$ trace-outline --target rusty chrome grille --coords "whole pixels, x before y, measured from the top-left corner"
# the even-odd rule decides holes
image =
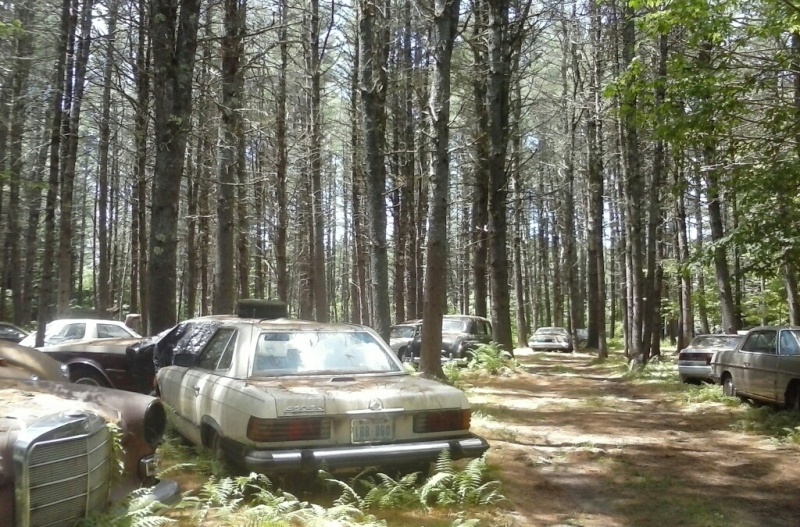
[[[40,421],[20,435],[15,445],[16,487],[16,514],[18,527],[45,527],[57,525],[70,525],[90,512],[104,508],[108,499],[112,457],[111,438],[103,420],[96,415],[79,415],[55,416]]]

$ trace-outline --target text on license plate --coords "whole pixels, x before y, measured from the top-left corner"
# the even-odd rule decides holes
[[[380,442],[393,440],[394,436],[393,420],[389,419],[353,419],[351,423],[351,441],[354,443],[359,443]]]

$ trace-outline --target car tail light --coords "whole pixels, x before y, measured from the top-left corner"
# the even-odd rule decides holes
[[[415,433],[428,433],[461,430],[467,430],[470,428],[471,414],[471,410],[467,409],[465,410],[454,410],[438,411],[419,413],[414,416],[413,429]]]
[[[248,423],[247,434],[248,439],[258,442],[276,442],[317,440],[330,438],[331,422],[329,418],[303,418],[281,419],[264,419],[251,416]]]

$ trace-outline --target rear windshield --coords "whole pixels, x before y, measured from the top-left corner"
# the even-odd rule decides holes
[[[697,336],[691,343],[691,347],[702,348],[734,349],[742,337],[737,336],[711,335]]]
[[[392,354],[368,332],[327,331],[308,331],[290,332],[262,332],[257,340],[252,370],[253,377],[284,375],[327,374],[389,373],[402,371],[397,361],[392,358]]]

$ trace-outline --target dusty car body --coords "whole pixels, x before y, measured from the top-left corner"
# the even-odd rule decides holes
[[[566,328],[560,327],[541,327],[536,329],[534,333],[528,341],[528,346],[534,351],[545,351],[572,352],[573,348],[570,335]]]
[[[414,358],[409,346],[420,338],[421,322],[411,321],[409,322],[395,325],[391,327],[390,334],[390,340],[389,344],[392,350],[398,357],[402,361],[410,361]]]
[[[142,338],[140,335],[120,321],[100,319],[57,319],[47,324],[46,328],[43,346],[49,346],[62,343],[89,339]],[[36,332],[32,332],[21,341],[22,346],[35,347]]]
[[[157,464],[155,450],[162,437],[166,421],[165,411],[161,402],[153,397],[114,390],[62,382],[21,380],[0,377],[0,516],[9,526],[24,527],[55,525],[71,525],[88,514],[105,508],[109,502],[120,499],[136,487],[153,485],[152,498],[171,503],[180,498],[177,485],[168,481],[157,482],[154,478]],[[107,423],[115,423],[121,431],[121,459],[124,469],[121,476],[115,476],[117,461],[113,452],[113,437]]]
[[[715,353],[719,351],[734,349],[742,339],[742,335],[730,334],[711,334],[696,336],[688,346],[680,351],[678,357],[678,372],[681,380],[688,383],[697,382],[713,382],[713,373],[711,365],[711,361]]]
[[[444,315],[442,321],[442,337],[441,348],[442,362],[465,363],[470,357],[469,352],[484,344],[489,344],[492,340],[492,325],[490,321],[483,317],[468,315]],[[420,359],[422,320],[418,319],[404,322],[403,326],[415,326],[420,327],[414,338],[404,346],[404,351],[400,357],[402,361],[418,363]]]
[[[69,382],[69,374],[67,366],[52,358],[36,350],[6,341],[0,341],[0,377],[31,380],[43,380]]]
[[[71,382],[145,393],[152,391],[153,383],[152,365],[149,371],[138,372],[137,367],[128,356],[127,349],[142,340],[137,338],[107,339],[92,339],[71,341],[39,348],[40,351],[67,366]]]
[[[489,447],[485,440],[469,432],[471,411],[465,395],[460,390],[406,373],[397,357],[374,331],[364,326],[320,323],[285,319],[269,320],[217,317],[221,323],[200,354],[175,353],[173,365],[161,368],[156,375],[159,395],[176,410],[170,416],[176,428],[194,443],[213,449],[219,455],[248,470],[264,472],[312,472],[323,467],[334,470],[381,466],[416,466],[434,461],[443,450],[449,450],[454,458],[479,456]]]
[[[8,322],[0,322],[0,341],[9,341],[14,343],[18,343],[28,335],[28,331],[23,330],[15,325]]]
[[[800,411],[800,327],[782,326],[764,326],[750,329],[734,349],[717,352],[711,360],[713,378],[721,384],[726,395],[742,397],[785,406]]]

